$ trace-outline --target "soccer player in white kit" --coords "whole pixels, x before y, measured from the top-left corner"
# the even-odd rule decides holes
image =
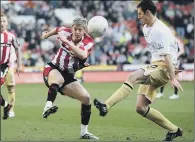
[[[167,141],[171,141],[178,136],[182,136],[183,132],[182,129],[172,123],[164,116],[157,110],[149,106],[154,100],[156,96],[156,91],[159,87],[163,86],[170,81],[171,86],[179,89],[183,92],[183,89],[178,81],[177,82],[176,75],[177,71],[175,67],[177,63],[177,48],[175,40],[173,35],[170,29],[161,21],[156,17],[156,6],[152,1],[148,0],[144,0],[139,3],[137,7],[138,19],[142,22],[143,26],[143,32],[149,49],[152,55],[151,64],[132,73],[130,73],[124,84],[110,97],[104,102],[100,101],[101,100],[94,99],[94,104],[99,111],[101,116],[105,116],[111,108],[113,106],[125,98],[130,95],[133,89],[135,84],[141,84],[138,90],[137,97],[136,108],[136,112],[167,130],[168,132],[164,140]]]
[[[19,45],[18,41],[15,35],[7,31],[8,22],[7,18],[5,14],[1,13],[1,48],[0,69],[1,73],[0,80],[0,86],[2,86],[4,84],[5,80],[5,75],[6,77],[11,61],[10,57],[12,56],[13,47],[14,48],[16,53],[17,59],[17,69],[15,69],[19,72],[21,68],[20,69],[21,62],[20,58]],[[2,107],[4,104],[4,114],[3,119],[7,119],[9,116],[9,111],[11,110],[12,106],[12,104],[8,104],[3,98],[1,94],[1,103]]]

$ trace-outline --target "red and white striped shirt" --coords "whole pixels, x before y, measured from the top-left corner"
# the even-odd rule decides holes
[[[1,56],[0,60],[0,64],[4,64],[5,63],[10,62],[11,51],[12,53],[13,49],[11,48],[19,48],[20,45],[16,37],[13,33],[7,31],[5,32],[1,32],[1,50],[0,54],[1,54],[0,58]]]
[[[61,42],[61,46],[57,53],[52,61],[53,64],[58,67],[63,71],[66,70],[70,73],[74,73],[73,65],[74,63],[78,63],[80,59],[78,57],[74,56],[74,54],[69,47]],[[58,34],[62,34],[70,41],[83,50],[87,50],[89,57],[89,55],[91,51],[94,46],[94,42],[93,38],[86,34],[82,37],[82,39],[79,43],[75,44],[72,40],[72,35],[71,28],[61,27],[57,28],[56,29],[58,33]]]

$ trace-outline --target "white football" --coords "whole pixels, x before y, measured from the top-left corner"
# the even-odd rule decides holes
[[[88,21],[87,30],[89,34],[95,38],[96,37],[101,37],[106,31],[108,27],[108,21],[102,16],[95,16],[93,17]]]

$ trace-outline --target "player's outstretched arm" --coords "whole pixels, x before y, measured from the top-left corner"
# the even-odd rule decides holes
[[[88,56],[88,52],[84,47],[82,48],[78,46],[76,46],[65,38],[65,36],[61,35],[59,35],[58,38],[59,39],[65,44],[66,44],[71,48],[77,58],[78,57],[80,59],[86,59]]]
[[[58,34],[57,33],[57,31],[55,27],[54,29],[53,29],[49,31],[44,31],[41,36],[42,39],[46,39],[51,36],[54,35]]]
[[[49,31],[44,31],[41,36],[41,39],[46,39],[51,36],[56,35],[60,32],[66,28],[64,27],[59,27],[55,28]]]
[[[170,78],[170,82],[172,87],[174,88],[175,87],[182,91],[183,91],[183,89],[180,84],[177,80],[175,74],[175,69],[172,62],[171,57],[171,55],[167,54],[168,55],[164,55],[166,63],[167,63],[168,71]]]

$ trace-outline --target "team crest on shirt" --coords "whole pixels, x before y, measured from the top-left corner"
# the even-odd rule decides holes
[[[147,42],[148,47],[152,49],[153,51],[155,48],[155,43],[153,42]]]
[[[150,42],[152,43],[147,42],[148,47],[153,51],[159,50],[163,48],[163,45],[160,43]]]
[[[163,48],[163,45],[159,43],[158,42],[157,47],[158,50]]]

